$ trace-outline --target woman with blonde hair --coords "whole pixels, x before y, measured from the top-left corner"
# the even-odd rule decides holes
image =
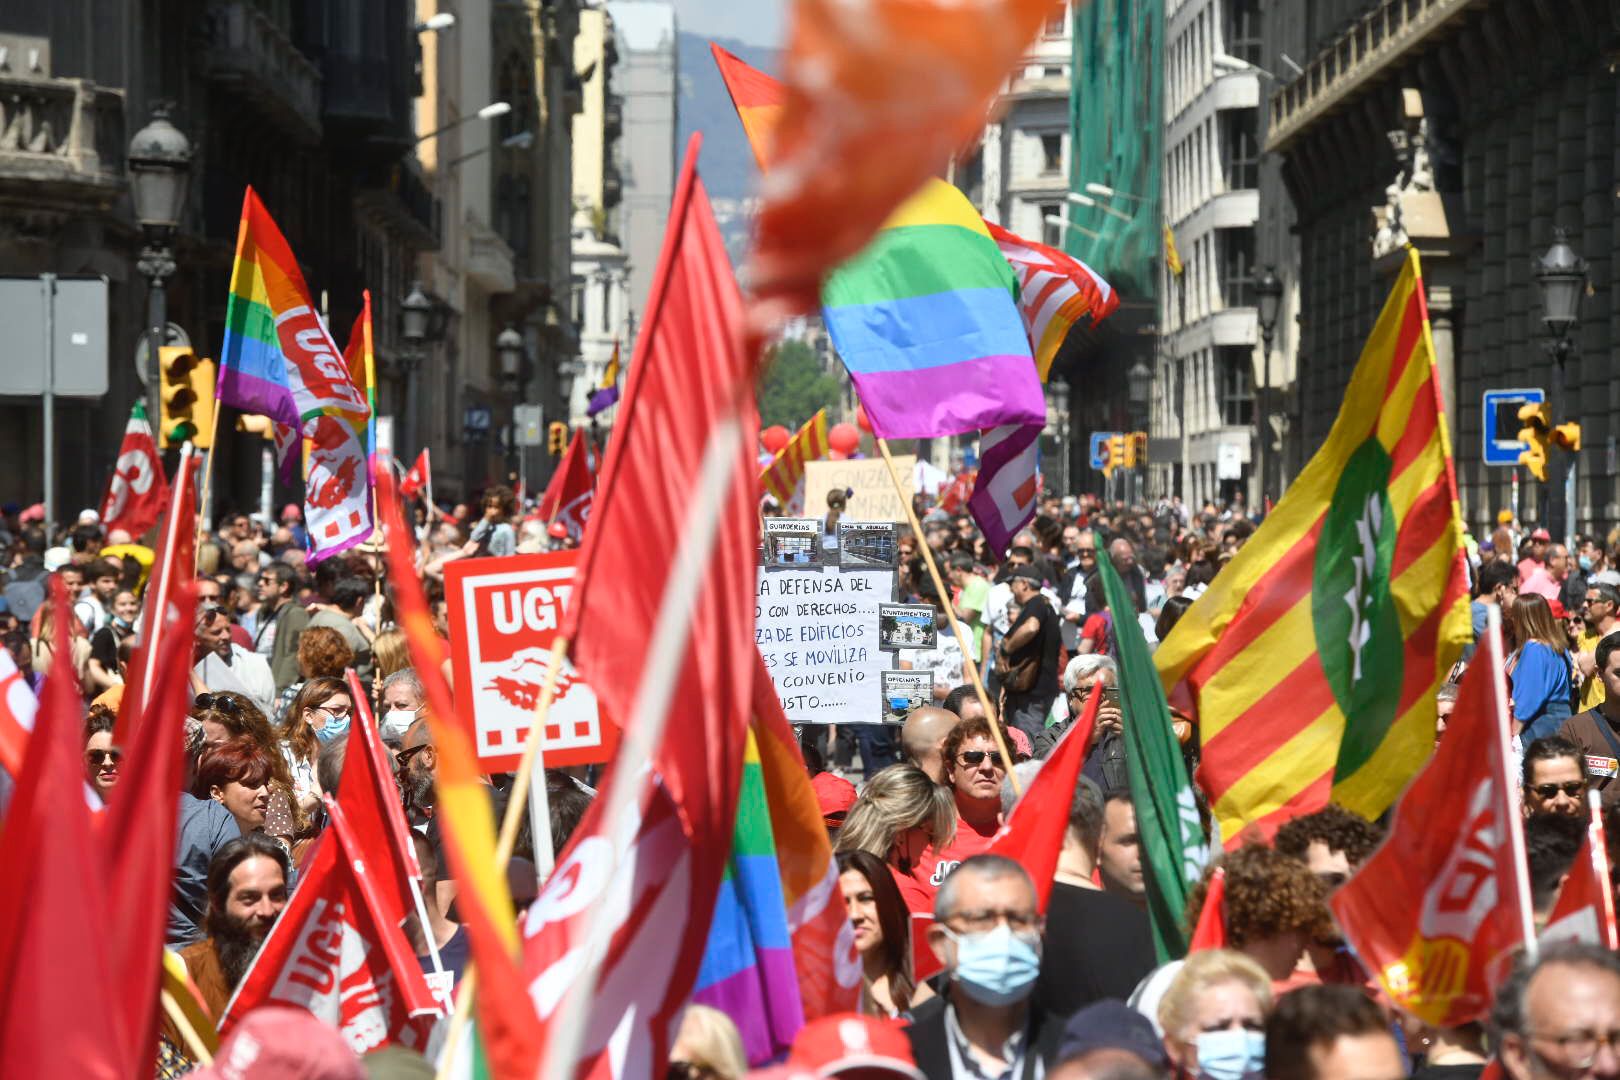
[[[1567,639],[1546,598],[1536,593],[1520,592],[1507,611],[1507,628],[1510,632],[1514,650],[1507,663],[1514,717],[1520,725],[1519,734],[1524,745],[1557,732],[1571,715],[1571,686],[1572,672]]]
[[[847,815],[836,844],[836,851],[866,851],[888,865],[908,909],[915,915],[932,916],[934,895],[913,876],[913,869],[931,845],[942,850],[955,838],[956,810],[951,790],[934,782],[927,773],[913,765],[904,763],[884,768],[867,781]]]
[[[1271,978],[1255,960],[1235,951],[1215,949],[1196,952],[1188,957],[1160,1000],[1157,1014],[1166,1049],[1178,1075],[1209,1080],[1235,1080],[1261,1072],[1265,1056],[1264,1022],[1273,1002]]]
[[[691,1004],[685,1009],[679,1031],[672,1047],[667,1077],[671,1080],[742,1080],[749,1070],[740,1035],[734,1023],[725,1013],[707,1005]]]
[[[380,705],[383,685],[387,677],[398,671],[411,667],[412,663],[407,640],[403,630],[396,626],[379,632],[372,641],[373,675],[371,690],[374,710]]]

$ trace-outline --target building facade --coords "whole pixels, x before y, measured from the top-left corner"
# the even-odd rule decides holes
[[[997,119],[986,125],[978,155],[975,189],[971,193],[984,216],[1021,236],[1062,247],[1062,226],[1047,219],[1064,217],[1069,186],[1069,102],[1071,86],[1072,37],[1067,9],[1051,17],[1021,66],[1010,80],[996,106]]]
[[[608,6],[618,38],[619,61],[614,79],[624,112],[621,148],[622,196],[620,227],[621,244],[626,256],[630,310],[638,312],[644,307],[657,260],[674,188],[677,163],[678,50],[675,11],[671,3],[654,0],[613,0]]]
[[[1620,94],[1613,61],[1620,44],[1620,10],[1606,0],[1483,4],[1457,0],[1308,0],[1267,7],[1264,53],[1287,69],[1269,101],[1265,147],[1277,159],[1295,218],[1293,239],[1278,234],[1287,221],[1263,219],[1261,249],[1278,257],[1294,312],[1279,319],[1279,333],[1297,333],[1297,378],[1280,396],[1291,444],[1284,460],[1295,465],[1320,446],[1334,420],[1351,371],[1392,285],[1405,242],[1416,246],[1422,260],[1437,363],[1453,444],[1465,521],[1481,536],[1499,509],[1512,507],[1515,471],[1523,482],[1518,512],[1525,521],[1538,521],[1544,489],[1521,470],[1482,463],[1485,390],[1549,386],[1553,374],[1533,266],[1561,229],[1587,264],[1587,289],[1564,370],[1566,419],[1583,423],[1585,448],[1578,454],[1574,526],[1602,534],[1620,518],[1616,457],[1620,388],[1615,359],[1620,333],[1616,142]]]
[[[1254,387],[1261,354],[1253,291],[1259,196],[1258,110],[1262,77],[1253,67],[1260,57],[1259,0],[1167,0],[1164,86],[1163,209],[1168,239],[1179,253],[1180,273],[1161,263],[1160,346],[1156,362],[1149,434],[1155,448],[1165,449],[1151,463],[1154,490],[1197,504],[1254,498]]]

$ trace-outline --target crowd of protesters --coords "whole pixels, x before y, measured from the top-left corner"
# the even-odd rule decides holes
[[[1095,571],[1103,557],[1121,574],[1147,642],[1158,643],[1256,529],[1240,507],[1106,506],[1091,498],[1052,498],[999,559],[967,516],[922,505],[922,535],[901,529],[897,598],[936,607],[939,644],[904,661],[933,675],[934,698],[897,727],[801,731],[807,765],[831,835],[863,975],[860,1014],[810,1024],[787,1062],[805,1076],[923,1076],[930,1080],[1196,1076],[1381,1080],[1403,1076],[1469,1080],[1494,1052],[1513,1078],[1620,1076],[1620,959],[1591,946],[1551,945],[1507,975],[1489,1022],[1439,1029],[1389,1008],[1338,932],[1325,901],[1380,844],[1382,826],[1334,806],[1289,822],[1270,842],[1255,836],[1211,862],[1184,915],[1196,926],[1215,866],[1224,868],[1225,947],[1161,966],[1156,959],[1134,811],[1126,779],[1114,620]],[[178,950],[205,1005],[218,1017],[298,883],[300,868],[325,826],[321,795],[336,791],[352,726],[369,713],[389,751],[422,871],[423,910],[406,928],[438,994],[447,1002],[469,956],[434,815],[436,755],[425,713],[425,691],[395,626],[376,544],[307,566],[296,506],[275,523],[227,512],[199,545],[197,635],[168,944]],[[1475,632],[1495,605],[1503,612],[1522,771],[1528,869],[1538,918],[1544,920],[1583,839],[1586,790],[1620,805],[1620,565],[1610,547],[1584,537],[1573,554],[1538,530],[1520,538],[1510,520],[1470,552]],[[36,692],[54,653],[53,576],[71,598],[70,657],[85,700],[85,779],[104,798],[119,782],[115,722],[152,553],[126,536],[105,535],[92,511],[49,542],[38,515],[8,507],[1,526],[12,557],[0,590],[0,632],[21,675]],[[1074,796],[1045,916],[1025,868],[988,850],[1014,804],[1009,771],[1029,780],[1100,685],[1096,735]],[[418,516],[422,574],[443,635],[442,570],[453,559],[562,548],[571,542],[496,487],[477,503]],[[275,1070],[241,1075],[427,1075],[423,1060],[396,1047],[363,1066],[306,1015],[267,1009],[240,1024],[235,1038],[275,1036]],[[748,1068],[728,1017],[695,1005],[685,1016],[668,1075],[736,1078]],[[593,774],[547,772],[553,846],[559,852],[591,803]],[[534,851],[524,823],[507,877],[520,908],[535,896]],[[178,1075],[192,1067],[179,1032],[165,1030],[159,1074]],[[1188,764],[1198,762],[1197,725],[1174,718]],[[985,674],[990,711],[964,676],[964,654]],[[488,787],[492,813],[502,812],[510,777],[496,776]],[[1441,739],[1462,664],[1440,695]],[[920,554],[926,544],[946,581],[942,595]],[[351,669],[368,700],[350,696]]]

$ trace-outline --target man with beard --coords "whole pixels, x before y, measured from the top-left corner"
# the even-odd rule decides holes
[[[404,807],[413,826],[423,826],[431,819],[435,798],[436,751],[427,719],[423,718],[417,720],[406,730],[400,751],[396,757],[396,773],[404,800]]]
[[[211,1015],[220,1016],[247,971],[274,922],[288,903],[289,856],[279,843],[262,833],[252,833],[223,845],[211,862],[207,879],[208,906],[204,920],[206,938],[178,952]],[[185,1045],[171,1021],[165,1020],[164,1035],[175,1049]]]

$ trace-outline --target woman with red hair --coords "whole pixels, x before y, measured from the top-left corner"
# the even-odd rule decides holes
[[[269,786],[272,770],[271,761],[251,738],[235,737],[221,744],[205,749],[198,763],[193,790],[194,796],[219,802],[233,815],[243,835],[263,830],[269,802]]]

